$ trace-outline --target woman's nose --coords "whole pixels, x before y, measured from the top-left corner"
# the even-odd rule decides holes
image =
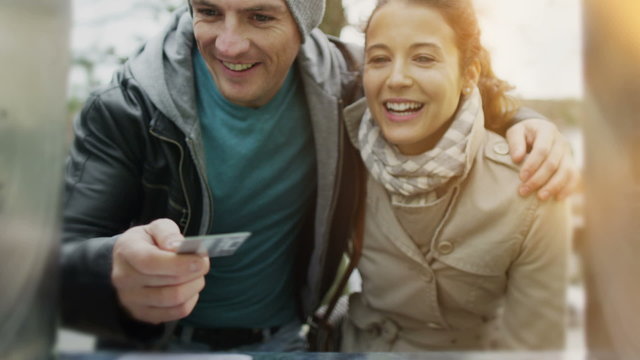
[[[412,79],[410,75],[407,70],[408,70],[404,64],[400,62],[396,62],[391,69],[391,73],[388,80],[388,85],[391,87],[406,87],[412,85]]]

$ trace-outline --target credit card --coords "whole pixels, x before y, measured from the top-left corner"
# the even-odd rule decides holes
[[[180,245],[177,250],[177,254],[208,254],[209,257],[216,257],[229,256],[235,253],[236,251],[245,241],[251,234],[250,232],[236,232],[238,233],[233,233],[210,235],[206,235],[185,237],[184,241]]]

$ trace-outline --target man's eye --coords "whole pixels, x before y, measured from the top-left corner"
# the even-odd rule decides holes
[[[268,22],[274,19],[273,17],[267,15],[259,14],[254,14],[253,16],[252,14],[252,19],[259,22]]]
[[[197,13],[202,16],[205,17],[211,17],[219,15],[219,11],[218,11],[214,9],[197,9]]]

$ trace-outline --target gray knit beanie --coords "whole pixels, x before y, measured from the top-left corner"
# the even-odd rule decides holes
[[[302,39],[303,44],[308,33],[320,24],[323,18],[325,10],[325,0],[285,0],[298,26]]]
[[[325,10],[325,0],[285,0],[299,29],[302,39],[303,44],[308,33],[320,24],[323,18]],[[193,16],[191,1],[188,1],[188,4],[190,12]]]

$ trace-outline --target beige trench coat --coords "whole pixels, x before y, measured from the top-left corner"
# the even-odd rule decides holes
[[[343,324],[342,351],[408,351],[486,349],[548,349],[561,348],[564,342],[567,263],[571,233],[569,209],[565,202],[550,201],[539,202],[534,195],[524,198],[517,196],[519,166],[512,164],[505,139],[481,127],[472,135],[471,146],[474,156],[469,157],[470,171],[440,201],[446,202],[434,207],[436,214],[426,208],[424,220],[437,219],[433,236],[428,239],[415,239],[409,236],[399,221],[384,187],[369,176],[367,188],[366,217],[363,255],[358,267],[363,281],[362,292],[351,294],[348,315]],[[350,136],[357,148],[357,129],[366,104],[359,102],[347,110],[347,122]]]

